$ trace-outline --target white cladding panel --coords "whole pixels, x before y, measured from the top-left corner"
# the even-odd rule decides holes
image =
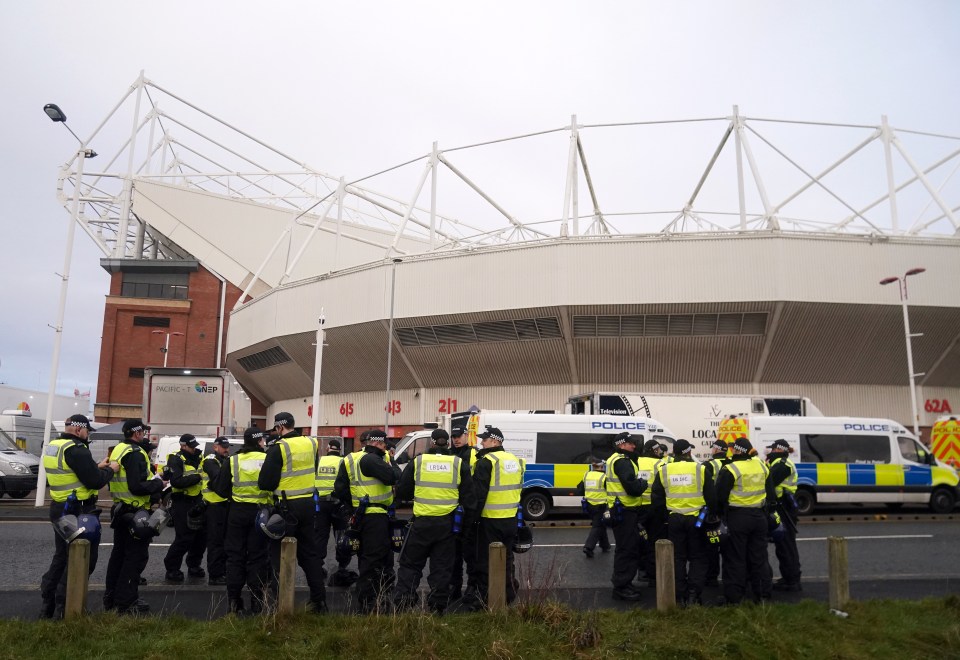
[[[485,311],[572,305],[730,302],[755,301],[808,301],[822,303],[899,305],[899,297],[894,287],[880,287],[879,280],[921,264],[928,272],[910,279],[910,304],[925,306],[960,307],[960,288],[944,284],[960,281],[960,244],[894,240],[873,244],[862,238],[853,239],[766,235],[722,238],[672,237],[668,240],[619,239],[570,241],[411,258],[396,266],[395,318],[413,318]],[[229,353],[275,336],[314,330],[322,306],[330,328],[389,318],[391,265],[388,261],[284,287],[251,302],[232,314]],[[255,319],[276,309],[286,311],[271,335]]]

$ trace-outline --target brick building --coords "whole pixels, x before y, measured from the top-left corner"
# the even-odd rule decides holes
[[[226,360],[224,349],[230,310],[243,292],[202,266],[197,260],[117,259],[101,259],[101,266],[111,274],[110,287],[105,306],[97,394],[93,411],[98,421],[113,422],[142,415],[144,368],[164,366],[164,350],[169,333],[169,350],[166,362],[168,367],[221,368]],[[264,406],[253,397],[250,403],[254,419],[265,415]]]

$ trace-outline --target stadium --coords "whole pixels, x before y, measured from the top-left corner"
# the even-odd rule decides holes
[[[927,430],[941,414],[960,409],[960,137],[901,127],[881,116],[861,125],[799,118],[755,118],[734,107],[718,116],[591,123],[573,117],[553,127],[468,145],[430,145],[403,163],[382,165],[371,152],[369,173],[355,179],[318,170],[141,76],[87,141],[104,155],[115,141],[117,154],[101,172],[78,171],[83,159],[73,158],[62,169],[58,188],[65,207],[104,254],[103,266],[119,277],[209,271],[224,287],[212,313],[193,308],[184,314],[217,314],[219,345],[201,366],[226,366],[267,417],[284,409],[322,433],[353,437],[357,430],[387,424],[393,436],[466,408],[562,410],[569,395],[598,391],[806,395],[826,414],[887,417],[910,426],[913,418],[906,334],[910,337],[919,425]],[[150,364],[107,362],[102,355],[96,414],[128,405],[104,388],[110,371],[127,374]],[[118,280],[107,302],[151,305]]]

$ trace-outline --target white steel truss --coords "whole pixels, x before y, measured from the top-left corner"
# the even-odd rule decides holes
[[[748,118],[735,105],[730,116],[580,125],[575,115],[567,126],[445,149],[434,143],[429,152],[353,181],[319,170],[256,138],[141,75],[84,143],[103,152],[108,141],[120,144],[99,172],[89,163],[78,181],[76,155],[59,170],[58,195],[68,211],[79,185],[79,225],[107,256],[118,258],[184,258],[190,255],[132,211],[137,181],[154,181],[287,209],[296,213],[263,262],[271,257],[295,225],[311,228],[311,239],[323,223],[335,224],[338,239],[345,222],[384,229],[384,259],[402,254],[400,237],[416,237],[429,253],[531,241],[591,239],[622,235],[805,232],[886,237],[960,238],[960,137],[892,127],[884,115],[878,125]],[[482,161],[485,153],[503,147],[534,152],[536,156],[563,164],[561,213],[551,213],[546,187],[511,178],[497,193],[487,180],[498,177],[498,166],[469,167],[460,161]],[[675,131],[695,127],[716,146],[694,151]],[[661,163],[686,166],[686,175],[662,183],[655,179]],[[776,131],[807,130],[812,137],[788,148]],[[603,166],[603,176],[587,165],[588,146],[592,140],[613,142],[618,149],[594,149],[590,162]],[[289,280],[307,244],[291,251],[281,285]],[[119,110],[134,105],[127,134]],[[647,202],[674,185],[677,192],[665,201]],[[579,201],[585,185],[590,210],[583,212]],[[543,147],[543,140],[564,139],[566,145]],[[530,170],[532,180],[544,180],[542,168]],[[536,210],[511,211],[520,202]],[[437,198],[449,190],[442,212]],[[429,179],[429,198],[422,200]],[[833,150],[841,155],[824,159]]]

